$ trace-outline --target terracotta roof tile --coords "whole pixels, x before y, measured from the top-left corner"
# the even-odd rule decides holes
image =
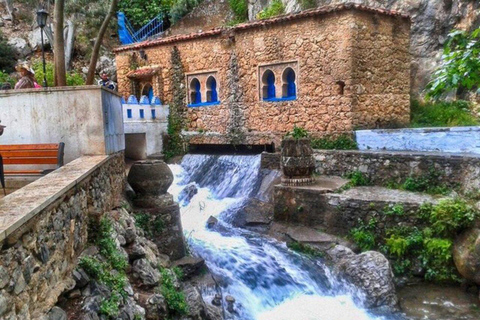
[[[137,43],[119,47],[113,50],[115,52],[120,52],[173,43],[200,38],[219,35],[226,31],[246,30],[247,29],[256,28],[288,21],[301,19],[334,12],[353,9],[390,16],[394,16],[406,19],[410,19],[409,15],[397,11],[371,7],[359,4],[351,3],[347,3],[343,4],[325,6],[309,10],[302,11],[298,13],[283,15],[264,20],[260,20],[239,24],[235,26],[227,28],[217,28],[206,31],[188,34],[172,36],[168,37],[149,40]]]

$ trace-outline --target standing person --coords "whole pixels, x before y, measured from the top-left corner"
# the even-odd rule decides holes
[[[20,80],[16,83],[15,88],[16,89],[35,88],[35,86],[34,71],[26,64],[21,64],[16,67],[16,70],[20,73],[21,77]]]
[[[107,87],[109,89],[114,90],[116,89],[116,85],[115,82],[111,81],[108,77],[107,73],[105,72],[104,71],[101,75],[101,79],[98,81],[98,85]]]

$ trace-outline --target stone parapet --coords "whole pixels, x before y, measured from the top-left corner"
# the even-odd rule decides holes
[[[123,158],[123,151],[109,156],[88,156],[79,158],[0,200],[0,239],[3,244],[0,254],[0,319],[42,319],[43,315],[55,305],[60,294],[66,289],[70,289],[75,283],[71,277],[77,258],[87,243],[87,225],[90,214],[98,214],[110,210],[123,192],[124,186],[125,165]]]
[[[480,156],[468,154],[461,154],[430,152],[375,151],[357,151],[315,150],[316,170],[317,174],[326,175],[345,176],[348,172],[359,171],[369,178],[372,184],[377,185],[385,185],[392,182],[399,183],[403,181],[410,176],[420,176],[426,174],[433,169],[438,175],[439,182],[443,183],[452,188],[457,188],[464,192],[472,191],[480,188],[480,181],[478,177],[480,174]]]

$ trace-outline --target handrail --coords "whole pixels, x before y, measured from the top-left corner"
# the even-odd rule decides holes
[[[119,37],[122,44],[128,44],[145,40],[150,37],[159,34],[163,31],[163,25],[162,14],[158,15],[143,26],[139,30],[135,31],[135,30],[128,19],[123,12],[118,12]]]

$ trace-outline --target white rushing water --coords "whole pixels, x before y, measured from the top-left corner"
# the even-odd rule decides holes
[[[231,295],[236,299],[235,312],[231,314],[227,312],[227,319],[250,320],[362,320],[381,319],[370,315],[355,304],[349,292],[333,279],[326,268],[320,262],[311,260],[292,252],[284,245],[255,233],[234,227],[229,223],[243,202],[257,190],[260,183],[260,156],[185,155],[181,165],[170,165],[176,179],[169,191],[181,205],[182,224],[190,247],[193,252],[205,259],[207,265],[222,287],[224,296]],[[216,217],[219,221],[213,231],[206,228],[206,222],[210,216]],[[194,185],[198,191],[190,200],[183,190],[190,185]]]

